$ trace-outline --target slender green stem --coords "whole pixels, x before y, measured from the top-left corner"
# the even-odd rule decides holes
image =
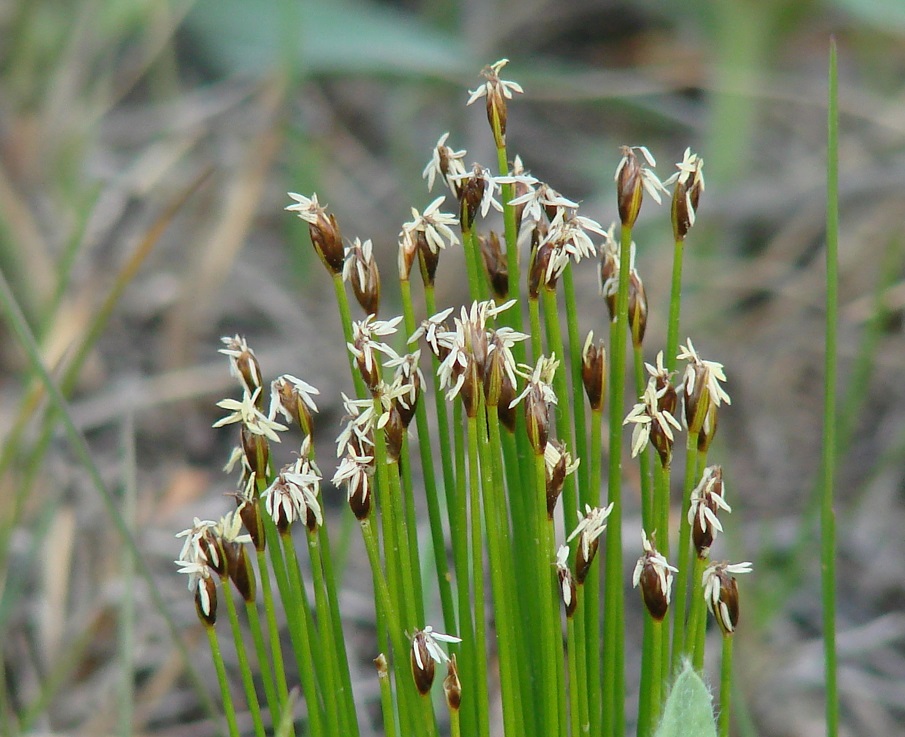
[[[228,613],[242,681],[247,703],[252,717],[256,737],[265,737],[265,732],[261,714],[259,701],[257,696],[239,619],[229,583],[229,578],[225,578],[221,589]]]
[[[563,442],[570,453],[576,452],[571,415],[572,404],[566,369],[563,365],[555,373],[553,379],[554,388],[559,401],[555,408],[557,432],[559,439]],[[556,291],[544,288],[543,293],[545,318],[548,347],[561,361],[565,361],[565,350],[559,321]],[[576,485],[576,472],[565,476],[562,494],[562,505],[567,535],[570,531],[568,527],[574,518],[575,510],[579,509]],[[572,388],[578,392],[576,405],[582,405],[581,384]]]
[[[352,344],[353,338],[351,312],[347,295],[341,274],[333,274],[333,281],[334,290],[339,312],[345,343]],[[355,359],[350,352],[346,349],[347,358],[357,397],[362,398],[368,395],[362,378],[355,363]]]
[[[378,675],[378,681],[380,689],[383,724],[384,728],[384,737],[396,737],[397,733],[397,725],[395,715],[395,709],[392,690],[392,683],[390,679],[388,670],[379,670]],[[379,657],[385,659],[385,654]]]
[[[332,698],[332,694],[337,685],[338,677],[335,671],[335,658],[331,655],[315,659],[313,643],[321,641],[316,628],[301,573],[291,533],[288,531],[280,534],[288,577],[293,615],[288,617],[291,629],[294,620],[297,639],[296,654],[303,661],[298,663],[301,673],[301,678],[310,711],[320,703],[319,693],[323,698],[326,734],[339,734],[339,715],[336,700]]]
[[[622,567],[622,467],[621,463],[626,361],[626,340],[628,332],[628,297],[632,232],[631,227],[623,227],[621,232],[619,281],[616,319],[610,326],[610,452],[608,482],[609,501],[614,505],[608,521],[606,540],[606,569],[605,590],[606,602],[604,622],[604,670],[606,674],[607,696],[603,700],[605,734],[621,737],[625,732],[624,697],[625,692],[624,673],[624,613]]]
[[[456,576],[460,630],[458,635],[463,641],[461,646],[463,654],[459,664],[463,690],[462,715],[469,734],[478,734],[477,685],[477,659],[475,630],[471,600],[471,569],[469,565],[469,534],[467,510],[468,504],[466,446],[463,428],[463,410],[461,402],[456,402],[454,406],[453,437],[454,441],[456,490],[451,515],[451,527],[453,531],[453,548]],[[476,612],[480,610],[480,605],[475,605]]]
[[[642,525],[645,530],[650,532],[656,523],[651,475],[651,461],[652,449],[650,443],[638,454],[642,509]],[[642,347],[638,345],[633,345],[633,350],[636,392],[638,397],[642,396],[646,387],[646,378]]]
[[[834,499],[836,452],[836,418],[838,291],[838,97],[837,54],[835,39],[831,39],[829,61],[827,172],[827,206],[825,370],[824,385],[824,416],[821,477],[822,481],[821,538],[823,635],[826,690],[826,733],[828,737],[834,737],[838,734],[839,712],[837,685],[836,624],[836,543]],[[729,648],[731,660],[731,637]]]
[[[518,635],[516,629],[519,623],[514,611],[515,594],[512,587],[516,578],[512,569],[509,530],[502,490],[502,466],[499,460],[500,445],[491,439],[483,404],[479,409],[480,422],[477,418],[469,419],[469,432],[476,437],[481,473],[481,502],[487,539],[493,596],[495,630],[496,634],[503,707],[504,735],[524,735],[517,657]],[[496,415],[496,407],[489,407],[489,412]],[[480,425],[472,430],[471,424]]]
[[[718,723],[720,737],[729,737],[731,710],[732,675],[733,645],[733,634],[724,634],[722,651],[721,666],[720,709]]]
[[[683,501],[679,541],[676,558],[679,571],[676,577],[676,590],[673,602],[674,618],[672,641],[672,667],[674,671],[678,668],[681,656],[686,651],[688,635],[685,624],[685,613],[687,590],[690,573],[688,566],[691,540],[691,527],[687,519],[691,501],[691,495],[696,483],[696,476],[698,433],[688,433],[686,447],[686,463],[683,490]]]
[[[664,360],[664,364],[668,371],[672,372],[676,368],[680,322],[684,240],[676,240],[674,246],[674,250],[670,302],[669,313],[667,328],[667,340]]]
[[[276,619],[269,569],[264,551],[257,551],[257,560],[268,631],[271,662],[277,686],[279,709],[276,713],[281,712],[289,698],[282,652],[279,636],[279,630]],[[262,670],[270,667],[266,659],[259,658]]]
[[[595,562],[584,583],[585,637],[589,700],[592,705],[602,692],[602,682],[600,638],[601,630],[600,613],[601,563]],[[591,411],[590,467],[589,472],[589,497],[586,503],[593,507],[599,507],[602,478],[602,410]],[[601,710],[597,708],[589,708],[590,735],[601,735]]]
[[[321,632],[319,652],[324,653],[324,659],[331,659],[333,664],[330,670],[334,680],[331,690],[326,692],[325,700],[335,700],[342,733],[351,737],[358,734],[358,725],[352,695],[345,647],[339,652],[344,638],[337,639],[333,625],[338,618],[334,615],[328,594],[324,571],[324,560],[327,556],[323,555],[320,545],[319,532],[306,529],[318,623]]]
[[[650,722],[652,732],[656,728],[659,720],[664,690],[666,684],[660,667],[663,662],[668,662],[668,651],[664,647],[664,634],[667,630],[663,621],[651,620],[652,635],[651,640],[651,662],[653,670],[650,685],[649,701],[650,709]]]
[[[578,645],[574,618],[567,618],[567,655],[569,675],[569,715],[570,735],[582,735],[583,717],[579,694],[584,690],[578,671],[578,664],[583,655]]]
[[[426,407],[425,398],[420,396],[416,408],[416,425],[418,433],[418,442],[431,537],[437,579],[446,632],[457,632],[456,620],[446,552],[446,547],[441,517],[439,500],[431,446],[431,440]],[[404,318],[407,334],[411,335],[416,330],[410,283],[406,280],[401,282],[402,297]],[[414,514],[409,521],[410,532],[414,530]],[[411,483],[406,483],[407,487],[410,491],[407,498],[413,498]]]
[[[540,683],[545,735],[565,734],[561,728],[559,703],[565,692],[558,690],[559,679],[557,669],[562,667],[561,654],[561,629],[556,616],[559,606],[559,598],[555,594],[553,569],[551,565],[553,554],[553,528],[547,518],[545,500],[546,472],[543,454],[535,454],[535,493],[540,497],[536,500],[535,529],[535,567],[539,592],[539,616],[541,627],[541,676]]]
[[[690,584],[690,607],[689,622],[686,635],[690,638],[685,650],[692,655],[692,662],[695,669],[699,672],[703,672],[706,628],[706,621],[705,604],[702,586],[702,576],[707,563],[706,559],[702,559],[692,550],[694,559]]]
[[[532,355],[532,359],[535,363],[543,353],[542,336],[540,320],[539,303],[539,299],[529,299],[529,309],[530,327]]]
[[[473,229],[464,229],[463,227],[462,232],[463,248],[465,256],[469,287],[470,297],[473,301],[480,301],[486,292],[484,287],[485,279],[482,275],[482,270],[480,266],[480,251],[475,234]]]
[[[468,417],[468,453],[470,533],[472,572],[472,583],[474,587],[474,615],[477,671],[475,684],[477,692],[478,722],[481,734],[489,734],[490,726],[489,717],[488,676],[486,634],[486,618],[484,614],[484,576],[480,494],[481,480],[479,464],[477,425],[476,417]]]
[[[245,602],[246,615],[247,615],[255,649],[258,665],[266,700],[273,722],[276,723],[282,710],[282,705],[277,692],[264,638],[262,626],[254,600]],[[294,729],[290,723],[290,734],[294,734]]]
[[[645,607],[643,618],[643,628],[641,672],[639,692],[637,737],[650,737],[652,730],[652,694],[651,683],[659,678],[659,664],[654,665],[653,642],[652,630],[654,621]]]
[[[579,332],[578,319],[578,300],[576,296],[572,263],[569,263],[563,274],[563,284],[570,359],[575,451],[578,457],[582,459],[582,464],[577,471],[580,503],[594,505],[590,500],[594,493],[589,487],[589,467],[585,405],[582,376],[582,344]]]
[[[235,710],[223,661],[215,628],[206,624],[205,628],[219,684],[224,712],[227,722],[230,737],[239,737],[239,732]]]

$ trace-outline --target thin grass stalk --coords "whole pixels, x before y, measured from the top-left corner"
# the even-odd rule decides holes
[[[692,656],[693,667],[699,672],[703,672],[706,631],[706,618],[704,594],[702,586],[702,578],[707,562],[692,552],[693,558],[692,573],[690,587],[690,607],[689,622],[687,628],[687,636],[691,638],[690,643],[686,648],[687,652]]]
[[[569,690],[577,692],[578,721],[580,730],[579,734],[589,734],[590,726],[590,713],[587,671],[587,652],[589,648],[589,641],[585,628],[585,613],[586,599],[583,586],[578,586],[576,594],[578,598],[576,615],[567,620],[567,637],[572,638],[568,640],[567,654],[570,659],[570,669],[574,660],[575,677],[570,673]],[[596,636],[591,642],[597,642]]]
[[[256,553],[266,620],[267,624],[270,652],[270,660],[258,656],[262,671],[268,670],[272,667],[278,695],[279,712],[286,706],[289,696],[282,651],[279,635],[279,629],[277,624],[269,569],[265,551],[257,551]],[[256,610],[253,603],[249,608]]]
[[[400,573],[403,583],[402,592],[406,615],[412,627],[420,626],[424,622],[422,586],[420,578],[421,572],[415,553],[411,548],[407,517],[404,507],[405,502],[400,476],[399,462],[387,461],[387,476],[390,484],[388,497],[395,535],[399,548],[399,557]],[[381,508],[382,514],[387,514],[387,509]],[[413,539],[417,549],[417,538]]]
[[[659,678],[659,664],[654,665],[652,625],[654,621],[646,608],[643,615],[643,628],[642,651],[637,724],[637,737],[650,737],[652,730],[652,683]]]
[[[348,345],[353,343],[352,321],[350,307],[343,279],[341,273],[335,273],[332,278],[345,343]],[[346,350],[347,359],[355,390],[356,396],[362,398],[368,396],[364,382],[357,368],[354,356]]]
[[[720,710],[718,722],[719,737],[729,737],[731,710],[732,676],[733,654],[733,644],[734,638],[731,633],[724,633],[722,640],[721,675],[720,700]]]
[[[247,704],[251,714],[256,737],[265,737],[265,732],[261,714],[260,706],[244,641],[242,631],[228,577],[223,577],[222,582],[222,599],[225,600],[242,682]]]
[[[404,522],[407,534],[407,544],[410,552],[412,576],[415,587],[414,595],[419,621],[424,621],[424,611],[425,601],[421,573],[423,569],[421,563],[417,532],[418,528],[414,496],[414,488],[411,466],[411,456],[409,439],[407,432],[403,433],[400,459],[395,463],[401,475],[400,479],[403,503]]]
[[[674,244],[669,312],[667,326],[667,338],[664,365],[670,373],[675,370],[677,361],[680,321],[682,283],[684,239],[677,239]]]
[[[216,707],[200,676],[182,637],[182,633],[155,582],[149,567],[138,548],[137,544],[112,495],[105,485],[84,438],[75,425],[63,395],[46,369],[35,341],[2,270],[0,268],[0,303],[10,325],[25,353],[30,364],[44,385],[49,399],[59,414],[68,440],[76,457],[88,474],[91,485],[98,492],[106,512],[112,521],[128,552],[135,562],[137,572],[147,584],[153,606],[162,616],[186,668],[186,672],[203,704],[205,711],[213,717],[217,714]]]
[[[205,624],[205,630],[207,635],[221,694],[224,714],[227,722],[229,737],[239,737],[239,731],[233,702],[218,640],[214,626]]]
[[[827,737],[834,737],[838,734],[839,712],[837,681],[836,624],[836,539],[834,501],[835,472],[837,443],[836,434],[837,341],[838,312],[838,148],[838,83],[836,42],[833,37],[830,42],[829,65],[827,136],[826,299],[826,316],[823,444],[821,458],[821,552],[822,612],[826,692],[825,716]]]
[[[486,619],[484,613],[485,595],[484,591],[483,540],[481,525],[481,479],[479,465],[477,422],[476,417],[467,417],[468,445],[469,508],[470,530],[470,551],[472,567],[471,575],[474,588],[474,611],[476,666],[475,684],[477,699],[477,712],[480,734],[490,734],[487,650]]]
[[[382,611],[394,650],[394,662],[405,663],[408,652],[398,611],[394,606],[387,579],[383,574],[377,540],[369,518],[360,522],[361,528],[370,565],[378,607]],[[424,735],[434,737],[436,731],[430,699],[421,697],[417,693],[407,668],[396,666],[394,670],[397,684],[397,701],[403,733]]]
[[[459,664],[463,688],[462,711],[468,734],[478,734],[478,697],[476,693],[478,686],[476,641],[471,599],[471,569],[469,565],[469,534],[467,510],[468,504],[467,470],[465,439],[463,429],[463,408],[461,402],[455,402],[453,408],[453,437],[454,441],[456,489],[452,515],[455,519],[453,527],[459,539],[453,538],[453,548],[456,576],[460,629],[458,636],[462,638],[461,648],[464,655]]]
[[[282,709],[282,703],[277,693],[272,668],[263,634],[262,626],[255,601],[245,601],[245,607],[256,655],[258,667],[269,711],[273,722],[277,721]],[[294,735],[294,728],[290,724],[290,732]]]
[[[656,522],[654,496],[652,488],[651,467],[651,447],[649,443],[638,455],[640,475],[642,525],[644,530],[652,530]],[[647,385],[642,346],[633,345],[634,368],[636,393],[639,399],[643,394]]]
[[[552,523],[547,520],[545,499],[546,473],[544,455],[535,453],[535,493],[539,498],[535,500],[535,573],[537,577],[541,639],[539,644],[540,654],[540,680],[542,718],[538,720],[544,725],[545,735],[565,734],[564,724],[565,716],[560,719],[560,698],[564,698],[564,691],[559,690],[560,679],[556,671],[562,667],[561,629],[558,616],[559,599],[555,593],[551,562],[553,546],[553,534]]]
[[[584,690],[580,685],[580,678],[578,672],[578,664],[583,655],[578,645],[574,618],[567,618],[567,657],[569,676],[569,686],[568,690],[569,704],[569,717],[570,735],[580,735],[583,723],[582,709],[579,703],[580,691]]]
[[[571,374],[572,400],[572,408],[574,423],[575,454],[582,460],[582,465],[576,470],[578,482],[578,494],[580,505],[588,504],[593,507],[597,504],[591,501],[594,494],[589,486],[588,446],[585,404],[583,393],[581,343],[578,321],[578,301],[575,290],[573,270],[573,266],[570,262],[563,274],[563,288],[569,345],[569,354]]]
[[[337,653],[337,661],[342,685],[345,693],[346,709],[351,726],[354,731],[351,736],[358,735],[359,730],[349,667],[349,660],[345,645],[345,636],[343,630],[332,557],[332,552],[326,524],[318,527],[316,544],[323,573],[323,580],[326,591],[330,616],[329,622]]]
[[[397,726],[395,708],[395,704],[392,689],[392,683],[387,670],[383,670],[381,665],[378,665],[378,681],[380,689],[382,718],[384,730],[384,737],[396,737],[397,733]],[[381,653],[375,661],[377,664],[382,658],[385,665],[386,656]]]
[[[405,598],[404,586],[400,579],[402,572],[401,553],[389,478],[389,472],[386,455],[385,437],[382,430],[376,429],[373,434],[376,488],[379,513],[385,575],[394,606],[405,626],[417,627],[417,622],[407,621],[410,615]],[[379,402],[375,402],[375,409],[380,411]]]
[[[687,519],[691,501],[691,495],[696,483],[696,476],[698,433],[689,432],[687,436],[685,478],[684,476],[682,514],[680,520],[680,532],[676,558],[679,570],[675,579],[676,590],[672,606],[674,613],[671,666],[674,671],[678,668],[682,654],[686,652],[687,638],[685,615],[688,582],[690,575],[688,568],[689,554],[691,543],[691,526]]]
[[[658,458],[654,458],[654,498],[656,525],[656,544],[659,551],[665,558],[669,559],[670,543],[669,514],[670,510],[669,488],[670,484],[670,466],[663,466]],[[662,621],[659,625],[659,646],[656,650],[657,666],[659,677],[656,681],[658,685],[662,690],[669,681],[670,667],[670,628]],[[661,701],[655,704],[658,716],[662,703],[662,691]]]
[[[607,692],[602,702],[605,711],[603,721],[605,734],[621,737],[625,732],[624,697],[624,612],[622,570],[622,502],[621,483],[622,425],[624,414],[624,401],[626,361],[626,341],[628,333],[628,300],[632,227],[622,227],[620,245],[620,263],[616,319],[610,325],[610,451],[608,481],[609,502],[614,505],[607,526],[604,631],[604,668]]]
[[[529,298],[529,318],[530,326],[532,357],[532,361],[534,364],[543,353],[542,337],[539,307],[539,298]]]
[[[440,508],[431,444],[431,438],[426,409],[426,399],[422,395],[417,402],[415,418],[418,435],[418,442],[434,559],[444,624],[446,632],[457,632],[456,621]],[[416,327],[409,280],[402,280],[401,285],[403,310],[406,333],[410,335],[415,332]],[[404,446],[404,457],[410,458],[408,436],[403,438]],[[414,527],[414,514],[410,515],[410,530]],[[409,479],[406,484],[408,489],[414,489]],[[449,451],[447,435],[446,450]],[[448,459],[443,459],[444,464],[448,464]],[[436,366],[433,375],[436,377]],[[414,496],[409,494],[410,500]]]
[[[650,626],[652,631],[651,644],[651,656],[650,660],[653,669],[648,698],[650,707],[650,716],[649,721],[652,731],[658,726],[666,683],[666,679],[662,672],[658,671],[663,663],[668,663],[668,649],[664,643],[664,634],[669,631],[664,621],[656,621],[651,618]]]
[[[586,649],[587,689],[591,705],[602,691],[602,662],[600,646],[601,632],[600,612],[601,566],[599,561],[586,579],[583,587],[584,591],[585,637]],[[600,506],[600,491],[602,479],[602,435],[603,409],[591,412],[590,467],[589,472],[589,499],[585,502],[594,508]],[[601,709],[589,708],[590,735],[601,735]]]
[[[315,659],[313,644],[320,641],[305,588],[291,532],[279,533],[288,574],[291,613],[289,617],[290,632],[295,631],[297,641],[295,647],[302,684],[306,697],[309,712],[323,708],[325,718],[324,723],[325,735],[339,734],[339,715],[336,701],[331,696],[337,684],[337,675],[335,671],[335,659],[331,656]]]
[[[479,247],[473,227],[469,228],[462,227],[462,240],[465,257],[470,297],[472,301],[481,301],[486,292],[485,285],[486,278],[482,274],[480,263],[481,256]]]
[[[486,535],[493,596],[494,620],[498,654],[504,728],[504,734],[511,737],[525,734],[524,728],[517,658],[518,638],[516,630],[518,622],[514,609],[515,594],[512,587],[515,580],[511,560],[508,522],[505,518],[505,503],[502,492],[503,484],[501,474],[502,467],[499,461],[499,445],[494,445],[490,436],[484,404],[482,400],[479,404],[478,417],[468,420],[477,426],[469,431],[475,435],[480,463],[481,501]]]
[[[554,373],[553,382],[559,401],[555,408],[557,435],[571,453],[576,452],[571,413],[572,397],[568,383],[565,367],[563,366]],[[565,361],[565,351],[559,319],[556,292],[552,289],[544,288],[543,295],[547,343],[551,352],[557,356],[561,361]],[[576,484],[576,476],[581,467],[575,472],[565,476],[562,493],[562,506],[567,526],[572,523],[567,518],[579,508]],[[572,389],[577,392],[580,400],[584,384],[580,383]],[[573,403],[580,406],[581,400]]]
[[[518,590],[529,591],[531,565],[516,565],[516,552],[529,550],[530,529],[525,526],[519,531],[514,525],[510,537],[501,548],[505,561],[503,565],[504,571],[508,571],[509,621],[512,632],[510,643],[518,679],[513,696],[517,704],[518,719],[515,728],[523,730],[515,734],[535,734],[533,705],[531,677],[527,649],[518,645],[520,634],[523,641],[536,641],[533,628],[534,618],[522,616],[525,608],[520,605]],[[507,480],[506,486],[509,490],[509,502],[523,508],[523,490],[517,473],[510,475],[511,471],[518,471],[514,440],[509,433],[501,435],[499,421],[494,407],[490,407],[486,419],[490,449],[494,466],[494,477],[497,481],[491,490],[493,498],[491,504],[499,520],[497,529],[508,529],[505,494],[503,481]],[[504,470],[500,454],[502,448],[506,457],[506,465]],[[525,514],[522,509],[520,517],[524,520]]]
[[[324,572],[324,559],[329,555],[323,555],[319,542],[319,532],[306,529],[311,566],[318,625],[321,633],[319,640],[319,660],[322,652],[326,659],[332,660],[333,687],[325,693],[325,700],[336,700],[342,734],[352,737],[358,734],[358,725],[348,669],[348,663],[342,637],[336,638],[333,624],[338,618],[338,613],[334,613],[329,600]]]

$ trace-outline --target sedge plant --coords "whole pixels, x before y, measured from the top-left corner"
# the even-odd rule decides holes
[[[510,154],[506,137],[509,106],[523,88],[500,78],[506,59],[487,67],[467,103],[484,102],[498,160],[489,166],[464,164],[466,155],[441,136],[423,173],[428,191],[445,188],[401,227],[396,265],[378,263],[370,240],[342,236],[338,214],[313,195],[292,194],[288,211],[302,219],[334,291],[343,332],[335,338],[350,367],[343,395],[332,400],[346,413],[333,458],[315,457],[315,440],[325,443],[326,428],[316,419],[319,390],[297,375],[269,378],[244,336],[226,337],[223,349],[237,382],[237,394],[218,403],[226,414],[215,425],[235,434],[236,446],[227,466],[235,481],[237,507],[218,521],[194,520],[179,558],[214,657],[228,734],[234,737],[247,710],[255,735],[280,733],[329,737],[359,734],[366,713],[351,681],[338,576],[321,497],[342,491],[361,535],[373,583],[375,632],[373,646],[384,735],[623,735],[630,720],[642,736],[655,734],[663,714],[687,713],[666,698],[707,691],[693,682],[703,670],[708,615],[722,634],[720,732],[727,735],[733,637],[740,618],[737,575],[752,566],[711,559],[729,506],[722,467],[708,457],[720,414],[730,405],[723,365],[703,357],[690,337],[681,346],[682,260],[704,189],[703,158],[687,150],[674,175],[661,183],[647,147],[626,145],[614,163],[617,223],[607,228],[525,168],[529,156]],[[668,316],[649,314],[645,289],[635,263],[634,227],[642,205],[658,204],[670,195],[675,258]],[[638,713],[626,714],[626,583],[639,588],[645,616]],[[434,287],[448,250],[463,249],[469,298],[465,304],[438,305]],[[582,312],[574,272],[581,268],[597,269],[604,309]],[[220,652],[231,639],[238,654],[243,695],[228,681]],[[643,529],[626,529],[625,499],[640,493]],[[403,315],[384,316],[382,294],[398,282]],[[666,346],[644,343],[648,319],[665,320]],[[623,561],[624,538],[639,554],[634,570]],[[673,478],[674,445],[685,448]],[[225,610],[232,637],[218,629]],[[298,687],[304,709],[291,697]]]

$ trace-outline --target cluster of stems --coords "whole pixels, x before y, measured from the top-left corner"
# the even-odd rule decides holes
[[[643,525],[634,580],[646,604],[637,734],[653,734],[672,675],[685,658],[702,669],[708,607],[724,636],[723,733],[727,733],[732,634],[738,621],[738,592],[733,575],[749,565],[709,564],[709,553],[726,511],[721,468],[706,466],[719,412],[728,402],[721,365],[700,358],[690,340],[679,349],[683,247],[703,189],[702,160],[688,151],[671,181],[674,265],[665,349],[645,365],[646,292],[634,264],[632,231],[643,201],[668,191],[652,172],[653,159],[644,147],[625,147],[615,176],[619,224],[606,229],[580,213],[578,205],[530,175],[506,147],[507,105],[521,86],[499,78],[505,59],[483,70],[485,80],[468,102],[484,99],[498,158],[495,167],[464,167],[464,154],[439,141],[423,177],[446,186],[453,206],[444,214],[441,196],[401,227],[397,264],[402,315],[385,321],[377,317],[385,287],[370,241],[344,241],[336,216],[312,196],[293,195],[289,209],[306,221],[313,246],[333,282],[350,372],[333,486],[343,490],[361,534],[373,581],[376,629],[374,652],[385,735],[416,735],[622,735],[626,734],[625,585],[631,575],[623,560],[624,508],[639,498]],[[209,637],[231,737],[239,735],[238,717],[215,629],[220,601],[227,609],[247,705],[256,737],[282,729],[315,737],[356,735],[365,713],[353,694],[337,591],[341,583],[320,503],[322,477],[313,446],[322,439],[314,417],[316,388],[293,376],[281,376],[268,386],[251,348],[238,336],[224,342],[243,397],[219,403],[231,413],[216,425],[239,425],[237,510],[218,522],[195,521],[179,558]],[[464,251],[470,304],[439,311],[435,291],[442,251],[460,243]],[[580,310],[573,271],[589,259],[599,270],[604,309]],[[686,437],[681,499],[670,499],[673,444]],[[301,438],[294,461],[282,468],[274,457],[293,432]],[[682,506],[678,536],[670,538],[670,512]],[[282,652],[278,627],[287,626],[292,651]],[[294,708],[294,688],[301,690],[305,709]],[[240,622],[235,596],[243,602],[248,623]],[[605,341],[580,328],[587,319]],[[441,698],[434,674],[445,667]],[[638,472],[622,468],[637,456]],[[363,313],[354,317],[350,291]],[[677,382],[679,359],[688,363]]]

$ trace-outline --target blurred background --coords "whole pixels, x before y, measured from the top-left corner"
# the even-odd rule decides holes
[[[181,629],[208,689],[214,675],[188,592],[172,564],[180,546],[173,533],[230,508],[231,482],[221,472],[233,434],[212,429],[218,399],[236,392],[218,348],[220,335],[245,334],[269,376],[293,372],[321,389],[324,457],[338,426],[345,360],[328,278],[311,250],[305,225],[284,212],[288,191],[317,194],[336,213],[346,237],[372,238],[385,279],[385,314],[393,314],[396,237],[402,222],[433,200],[420,175],[441,133],[471,161],[495,162],[483,105],[464,107],[484,65],[509,57],[504,75],[526,89],[509,107],[509,148],[530,170],[606,225],[615,215],[613,176],[622,143],[649,147],[665,179],[688,145],[704,157],[707,186],[686,251],[684,329],[705,357],[725,363],[733,405],[723,416],[712,459],[723,465],[733,514],[715,555],[754,562],[755,574],[741,582],[743,602],[735,661],[738,677],[737,735],[823,735],[822,656],[814,485],[821,440],[826,72],[830,35],[839,43],[841,130],[841,363],[838,496],[840,689],[845,735],[897,735],[905,718],[905,355],[901,320],[905,306],[905,5],[898,0],[633,0],[462,0],[196,0],[8,0],[0,4],[0,268],[113,498],[132,526],[163,606]],[[16,335],[8,302],[0,329],[0,734],[102,735],[117,732],[170,737],[215,734],[147,581],[141,577]],[[646,203],[636,235],[639,268],[652,306],[645,351],[652,360],[663,341],[672,247],[667,210]],[[376,699],[368,585],[352,544],[343,599],[363,699]],[[579,271],[584,331],[606,321],[591,264]],[[463,300],[462,254],[444,254],[438,284],[441,304]],[[626,524],[626,560],[640,553],[630,518]],[[324,492],[338,517],[343,497],[327,487]]]

